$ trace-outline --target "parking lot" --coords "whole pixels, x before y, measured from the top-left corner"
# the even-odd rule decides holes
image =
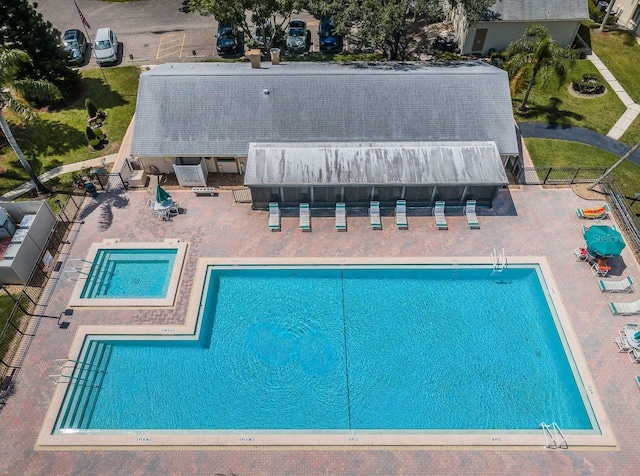
[[[120,44],[118,64],[158,64],[173,62],[205,61],[219,58],[216,52],[216,41],[217,21],[211,16],[203,16],[197,13],[183,13],[179,9],[182,5],[182,0],[162,0],[122,3],[107,3],[96,0],[77,0],[78,5],[91,28],[85,29],[72,1],[48,0],[39,0],[37,10],[62,33],[68,29],[78,29],[89,34],[88,42],[91,43],[98,28],[109,27],[116,32]],[[311,33],[311,51],[318,51],[318,20],[305,12],[291,17],[305,20]],[[88,50],[81,68],[94,68],[98,66]]]

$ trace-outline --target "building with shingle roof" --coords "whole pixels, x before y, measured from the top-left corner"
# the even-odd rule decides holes
[[[506,48],[510,43],[523,37],[528,27],[537,24],[543,25],[549,32],[552,38],[558,43],[564,46],[571,46],[574,40],[581,22],[589,19],[588,0],[499,0],[489,8],[481,21],[474,25],[470,25],[463,7],[453,8],[450,2],[445,0],[445,10],[454,27],[454,35],[461,53],[466,55],[473,54],[488,55],[492,51],[500,51]]]
[[[507,75],[504,71],[480,62],[441,64],[409,63],[290,63],[254,68],[247,63],[164,64],[141,75],[131,149],[147,168],[153,165],[160,172],[180,172],[180,166],[202,167],[208,171],[246,173],[245,184],[251,188],[256,208],[265,208],[270,200],[291,207],[304,200],[317,207],[328,207],[345,200],[348,206],[357,206],[377,197],[385,205],[393,205],[398,198],[413,197],[408,205],[429,206],[437,199],[449,199],[454,204],[473,197],[481,205],[489,206],[498,187],[508,184],[504,166],[516,163],[519,155]]]

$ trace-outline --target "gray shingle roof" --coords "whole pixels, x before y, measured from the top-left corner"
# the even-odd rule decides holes
[[[492,18],[505,21],[538,21],[561,20],[587,20],[589,16],[587,0],[498,0],[489,10],[493,13]]]
[[[497,147],[494,142],[470,142],[466,143],[431,142],[427,143],[370,143],[366,144],[344,143],[303,143],[286,145],[278,144],[250,144],[244,183],[249,186],[292,185],[325,185],[329,186],[362,184],[373,185],[409,185],[432,184],[465,185],[507,185],[508,181]]]
[[[251,69],[249,63],[195,63],[191,64],[166,64],[141,74],[131,151],[134,156],[246,156],[250,142],[374,142],[461,141],[495,141],[501,154],[516,155],[518,151],[506,71],[481,63],[466,63],[436,66],[421,63],[341,64],[286,63],[275,66],[263,63],[262,69]]]

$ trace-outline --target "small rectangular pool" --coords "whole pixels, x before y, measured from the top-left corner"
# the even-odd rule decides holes
[[[96,256],[82,291],[81,298],[90,299],[108,298],[113,299],[162,298],[166,296],[174,263],[177,253],[177,249],[121,249],[116,250],[106,249],[100,249]]]
[[[186,244],[173,241],[158,243],[125,243],[106,241],[93,245],[87,258],[81,261],[85,266],[77,272],[78,281],[70,302],[69,306],[166,306],[173,304],[186,252]]]
[[[157,334],[176,333],[172,338],[161,335],[86,335],[75,369],[49,435],[146,434],[154,442],[170,431],[197,438],[221,434],[228,445],[228,435],[240,432],[257,445],[256,436],[274,432],[279,435],[350,434],[349,444],[365,444],[375,436],[426,443],[430,435],[457,435],[461,440],[495,438],[492,444],[539,435],[536,445],[545,440],[539,424],[556,422],[566,434],[602,437],[602,431],[591,400],[592,386],[578,367],[540,265],[513,265],[498,275],[488,265],[389,266],[208,266],[197,298],[197,323],[191,337],[174,329],[162,329]]]

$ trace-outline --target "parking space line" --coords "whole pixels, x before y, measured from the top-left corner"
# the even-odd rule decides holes
[[[179,34],[175,33],[171,34],[162,35],[160,39],[158,47],[156,56],[156,60],[170,56],[176,55],[181,59],[185,40],[185,34]]]

